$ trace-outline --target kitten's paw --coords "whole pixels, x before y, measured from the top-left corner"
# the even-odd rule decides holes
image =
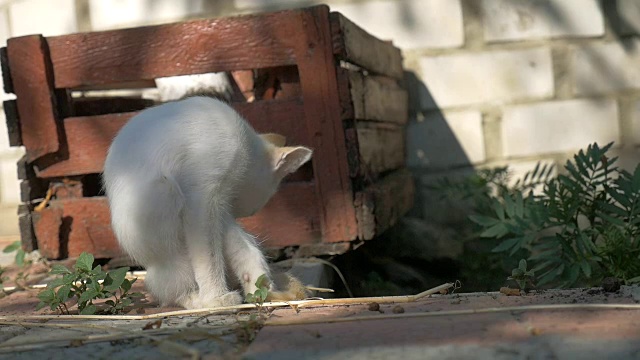
[[[210,298],[202,301],[203,307],[211,308],[216,307],[221,307],[232,306],[240,304],[244,301],[242,297],[237,291],[233,291],[222,295],[218,297]]]

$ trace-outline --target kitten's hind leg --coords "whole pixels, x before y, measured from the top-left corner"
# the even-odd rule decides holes
[[[185,305],[191,308],[204,308],[236,305],[242,302],[242,298],[238,292],[228,290],[225,274],[224,239],[229,228],[228,224],[234,220],[218,209],[212,210],[206,207],[203,198],[187,200],[187,208],[185,212],[184,234],[188,252],[198,288],[198,295]]]

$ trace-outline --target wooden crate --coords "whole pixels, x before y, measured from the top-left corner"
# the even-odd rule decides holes
[[[400,51],[391,44],[377,39],[325,6],[228,18],[198,20],[164,25],[50,37],[35,35],[9,39],[0,53],[6,93],[15,93],[16,99],[4,103],[11,146],[25,146],[27,155],[18,163],[23,203],[18,211],[24,249],[39,249],[45,257],[56,259],[90,251],[98,258],[112,258],[121,254],[110,228],[108,204],[101,191],[100,174],[108,147],[119,129],[135,114],[154,102],[137,98],[76,98],[73,92],[100,89],[124,89],[152,87],[157,77],[227,71],[234,80],[233,106],[260,132],[276,132],[285,135],[290,143],[306,145],[314,149],[312,162],[286,180],[279,191],[260,213],[241,220],[246,229],[265,240],[264,246],[274,249],[291,249],[301,255],[342,253],[349,249],[353,241],[370,239],[389,227],[412,206],[413,186],[411,178],[404,166],[404,125],[407,120],[407,93],[401,86],[403,71]],[[52,197],[43,209],[36,208],[48,192]]]

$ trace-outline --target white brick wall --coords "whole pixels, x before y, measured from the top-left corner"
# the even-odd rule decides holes
[[[19,182],[17,180],[17,170],[16,159],[9,159],[0,159],[0,202],[5,205],[19,204],[20,200]]]
[[[467,53],[459,55],[426,57],[420,58],[420,63],[423,80],[434,101],[427,107],[434,108],[439,107],[443,108],[486,103],[499,103],[523,99],[546,98],[552,96],[554,91],[553,74],[550,50],[546,48],[537,48],[525,50]]]
[[[462,12],[460,0],[378,0],[348,4],[331,4],[330,9],[341,13],[367,31],[381,39],[392,40],[395,45],[405,49],[424,48],[458,47],[463,45],[464,41]]]
[[[75,5],[75,0],[23,0],[25,1],[14,2],[9,7],[11,30],[12,36],[18,36],[34,34],[42,34],[46,36],[51,36],[77,32]]]
[[[90,7],[91,21],[93,29],[98,30],[137,26],[147,24],[176,21],[186,17],[200,13],[203,9],[203,0],[134,0],[130,1],[124,0],[90,0]]]
[[[482,129],[482,115],[479,111],[448,112],[444,114],[438,111],[427,113],[423,121],[416,122],[410,122],[407,129],[407,153],[409,166],[424,167],[433,167],[440,168],[450,166],[476,164],[485,161],[484,139]]]
[[[505,107],[502,121],[502,133],[504,156],[508,157],[531,156],[552,153],[569,152],[584,148],[590,143],[597,142],[601,145],[614,141],[618,142],[620,138],[617,103],[612,100],[575,100],[548,102]]]
[[[599,1],[595,0],[522,0],[518,1],[508,0],[482,0],[482,8],[484,16],[484,31],[485,39],[490,42],[563,37],[567,36],[580,37],[602,36],[604,32],[604,21]]]
[[[640,40],[631,40],[633,41],[615,42],[582,46],[574,48],[573,61],[575,74],[574,91],[579,95],[603,94],[609,92],[615,92],[633,89],[640,89]]]

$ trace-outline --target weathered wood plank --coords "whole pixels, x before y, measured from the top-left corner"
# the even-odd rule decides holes
[[[20,129],[20,124],[16,100],[8,100],[3,102],[3,106],[5,114],[7,128],[10,146],[23,146],[22,139]]]
[[[51,67],[51,63],[45,40],[42,36],[34,35],[8,39],[7,46],[9,64],[12,81],[17,100],[17,107],[20,119],[21,136],[30,162],[43,156],[57,152],[60,148],[60,140],[58,127],[59,121],[58,105],[54,96],[53,73]]]
[[[32,165],[29,163],[26,155],[24,155],[18,160],[17,165],[17,171],[18,179],[23,180],[34,178],[36,176]]]
[[[405,124],[408,119],[408,94],[405,90],[401,88],[395,80],[378,76],[366,76],[361,73],[353,71],[348,71],[350,93],[350,100],[353,107],[353,119],[362,120],[387,122],[391,122],[399,124]]]
[[[37,244],[36,239],[33,228],[32,217],[31,212],[28,206],[23,204],[18,206],[18,217],[22,248],[27,252],[30,252],[37,249]]]
[[[359,238],[363,240],[369,240],[380,234],[393,225],[405,214],[410,210],[413,204],[415,189],[411,173],[406,169],[402,169],[388,175],[382,180],[370,186],[363,191],[356,193],[354,204],[355,204],[358,221]]]
[[[110,226],[110,214],[107,200],[104,196],[78,199],[56,200],[51,201],[48,207],[34,214],[34,226],[40,251],[48,258],[73,257],[84,251],[92,252],[97,258],[111,258],[121,256],[121,251]],[[239,219],[246,230],[264,240],[263,247],[279,247],[318,243],[320,239],[319,217],[315,205],[317,200],[313,183],[290,183],[282,186],[278,193],[272,198],[262,211],[251,217]]]
[[[401,80],[403,77],[402,56],[400,50],[391,44],[376,38],[359,27],[339,13],[334,12],[330,14],[331,28],[333,39],[333,50],[339,59],[355,64],[373,73],[389,76],[396,79]]]
[[[36,168],[36,175],[43,178],[59,177],[97,173],[102,171],[107,151],[113,139],[130,118],[137,114],[137,112],[126,113],[75,117],[65,119],[64,124],[67,143],[68,157],[44,168]],[[250,103],[241,103],[233,104],[236,110],[246,118],[259,133],[278,132],[286,136],[289,143],[305,145],[309,143],[303,119],[304,115],[302,101],[298,99],[289,99]]]
[[[47,38],[54,66],[56,87],[65,88],[89,87],[103,84],[152,79],[159,77],[271,67],[296,64],[296,56],[293,50],[295,45],[304,41],[299,22],[289,20],[311,10],[303,9],[224,18],[196,20],[178,23],[118,30],[67,35]]]
[[[48,189],[48,181],[36,177],[26,180],[22,180],[20,183],[20,189],[21,201],[24,203],[28,203],[36,199],[41,199],[45,197]]]
[[[2,47],[0,50],[0,65],[2,72],[3,86],[5,93],[14,93],[13,85],[9,68],[8,52],[6,47]]]
[[[404,166],[405,162],[405,136],[403,127],[395,126],[380,126],[380,124],[368,122],[356,122],[356,129],[358,140],[358,146],[360,157],[360,168],[358,172],[361,174],[366,173],[373,176],[391,170],[397,169]]]
[[[297,20],[287,19],[293,23],[298,23],[302,27],[305,41],[298,41],[296,52],[304,102],[305,120],[309,137],[312,141],[311,145],[314,150],[313,164],[318,196],[320,200],[320,211],[322,223],[323,242],[340,242],[355,239],[357,235],[357,227],[348,167],[344,129],[340,116],[340,101],[337,91],[336,63],[332,53],[332,41],[329,20],[329,10],[327,6],[317,6],[300,13]]]

